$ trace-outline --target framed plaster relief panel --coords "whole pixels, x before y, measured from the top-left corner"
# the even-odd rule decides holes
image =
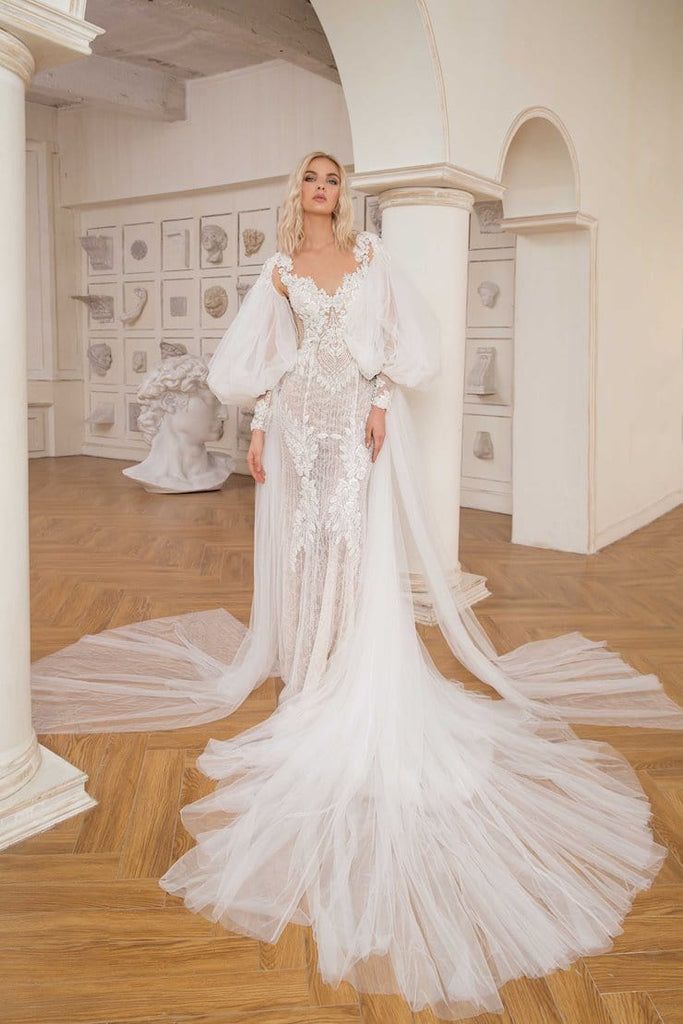
[[[88,330],[97,330],[102,329],[111,331],[113,327],[118,326],[118,318],[120,314],[120,304],[117,293],[118,289],[116,282],[105,282],[88,283],[87,295],[92,297],[87,303],[87,322]]]
[[[235,218],[232,212],[210,216],[203,216],[200,220],[200,269],[217,269],[234,266],[237,261],[237,242],[235,222]]]
[[[513,329],[513,309],[514,265],[512,260],[470,260],[468,270],[467,327],[502,327]]]
[[[200,355],[200,343],[191,336],[184,337],[170,336],[164,336],[159,343],[159,348],[157,354],[157,362],[169,355],[178,355],[185,354]]]
[[[162,328],[167,329],[177,329],[190,330],[194,328],[197,320],[196,295],[196,285],[194,278],[179,278],[162,280]]]
[[[124,385],[139,387],[147,373],[153,369],[161,360],[158,338],[142,336],[138,337],[124,337]]]
[[[381,237],[381,213],[380,211],[378,197],[374,196],[365,196],[365,204],[364,229],[372,232]]]
[[[275,211],[272,207],[263,209],[247,210],[238,212],[238,264],[243,265],[260,265],[272,254],[276,251],[276,228]]]
[[[88,395],[89,403],[85,426],[86,437],[93,438],[112,437],[120,439],[123,435],[124,412],[123,397],[118,391],[108,390],[91,390]]]
[[[200,299],[202,329],[209,329],[218,328],[225,330],[234,317],[238,307],[236,282],[232,276],[216,276],[203,278],[200,283],[201,294]]]
[[[162,221],[162,271],[182,271],[193,268],[197,247],[197,227],[195,219],[190,217],[178,219]]]
[[[365,226],[365,196],[356,192],[351,191],[352,205],[354,216],[354,226],[356,230],[363,230]]]
[[[93,336],[87,340],[86,357],[87,365],[86,378],[91,385],[109,386],[123,383],[124,370],[123,365],[123,348],[120,338],[113,336]]]
[[[511,417],[484,415],[466,413],[463,417],[462,462],[462,475],[466,477],[510,482],[512,469],[511,427],[512,423]]]
[[[81,239],[81,246],[86,254],[87,262],[87,277],[96,277],[100,275],[109,275],[120,272],[121,260],[120,227],[110,225],[89,228]]]
[[[123,274],[153,273],[159,271],[159,241],[158,226],[153,222],[143,222],[145,223],[123,225]]]
[[[513,247],[516,242],[516,235],[502,230],[499,223],[503,215],[503,208],[501,200],[475,202],[470,217],[470,230],[469,249],[485,249],[505,247]]]
[[[135,393],[126,393],[124,396],[124,433],[127,438],[145,443],[143,434],[138,426],[137,421],[138,417],[143,409],[142,404],[138,401]]]
[[[215,337],[202,337],[200,344],[201,354],[208,365],[210,359],[216,350],[221,340],[221,336],[217,336]]]
[[[237,293],[239,306],[244,300],[244,298],[257,279],[258,275],[254,274],[252,275],[239,275],[237,282]]]
[[[466,340],[464,386],[464,402],[474,406],[498,406],[510,413],[513,399],[513,376],[512,339],[485,339],[470,339]]]
[[[134,280],[123,282],[123,310],[121,314],[121,322],[126,331],[148,330],[154,329],[158,326],[157,303],[157,287],[154,280]]]

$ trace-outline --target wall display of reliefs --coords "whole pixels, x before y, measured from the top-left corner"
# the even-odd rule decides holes
[[[121,228],[112,224],[105,226],[90,227],[80,238],[81,246],[87,257],[87,275],[90,277],[115,273],[120,271],[121,263]]]
[[[158,272],[159,267],[159,234],[158,225],[151,221],[137,224],[123,224],[123,273],[133,275]]]
[[[201,326],[206,329],[217,328],[225,330],[234,317],[238,308],[237,284],[233,276],[216,276],[202,278],[200,303],[201,311]]]
[[[111,390],[92,390],[89,394],[85,427],[86,437],[119,439],[123,436],[124,414],[124,398],[122,392]]]
[[[237,255],[237,241],[235,217],[233,213],[224,213],[211,216],[205,216],[200,218],[200,268],[205,269],[219,269],[232,266],[236,263]]]
[[[88,312],[88,326],[90,330],[109,329],[115,324],[120,312],[120,301],[118,301],[116,282],[101,282],[88,284],[86,296],[78,296],[84,303]]]
[[[141,383],[144,376],[160,359],[159,339],[153,336],[143,337],[126,336],[123,343],[124,347],[124,384],[128,387],[137,388]]]
[[[198,225],[195,218],[182,218],[171,220],[163,220],[162,225],[162,271],[183,271],[193,268],[196,264]]]
[[[98,336],[90,341],[86,351],[88,376],[89,382],[93,385],[103,385],[107,387],[116,384],[122,384],[124,378],[123,355],[121,340],[117,337],[106,337]]]
[[[469,266],[467,313],[467,327],[498,327],[513,328],[513,304],[514,268],[511,260],[470,260]]]
[[[156,358],[157,363],[160,359],[170,356],[188,354],[200,355],[200,341],[193,336],[185,337],[165,337],[163,335],[159,345],[159,352]]]
[[[497,200],[475,202],[470,218],[467,306],[467,332],[464,373],[464,405],[461,492],[461,505],[512,514],[512,429],[513,399],[515,234],[501,231],[502,203]]]
[[[123,282],[123,307],[120,317],[121,322],[127,330],[138,331],[155,329],[158,325],[157,296],[157,288],[154,280],[133,280]]]
[[[480,405],[512,406],[512,346],[511,339],[468,339],[466,343],[465,364],[465,402]]]
[[[222,190],[211,194],[194,193],[150,200],[139,200],[79,212],[79,237],[92,238],[82,250],[82,277],[75,302],[81,310],[80,330],[86,398],[85,453],[143,459],[148,448],[137,426],[137,392],[146,375],[166,356],[185,353],[197,355],[208,362],[261,271],[264,261],[277,250],[277,225],[285,181]],[[210,446],[236,455],[240,472],[248,473],[245,458],[251,439],[252,402],[241,407],[222,406],[223,436]],[[377,198],[358,194],[352,197],[356,227],[376,231]]]
[[[195,327],[197,319],[196,284],[194,278],[172,278],[162,281],[162,328],[167,329],[180,329],[184,330]]]
[[[371,231],[381,237],[381,213],[377,196],[364,196],[364,218],[363,225],[365,230]]]
[[[463,460],[462,471],[466,477],[507,482],[511,480],[511,418],[485,415],[466,414],[463,418],[463,447],[462,456]]]
[[[503,216],[503,208],[501,200],[475,202],[470,219],[470,250],[497,248],[503,247],[508,248],[515,246],[515,235],[500,229],[500,220]]]
[[[127,394],[124,396],[125,402],[125,435],[135,440],[142,440],[142,432],[138,426],[137,421],[138,417],[142,410],[142,405],[138,402],[135,394]]]
[[[241,266],[261,264],[277,250],[275,211],[271,208],[240,210],[238,216],[238,262]]]

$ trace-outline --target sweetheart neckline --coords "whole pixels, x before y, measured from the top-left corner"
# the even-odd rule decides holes
[[[365,264],[363,257],[358,258],[356,254],[359,249],[359,239],[357,239],[355,244],[352,249],[352,253],[357,261],[357,265],[353,270],[345,272],[339,284],[333,293],[330,293],[319,285],[317,283],[311,275],[303,275],[294,271],[292,257],[281,253],[285,258],[288,264],[287,274],[290,276],[303,281],[309,281],[317,291],[331,300],[335,299],[347,282],[347,279],[351,279],[362,269]]]

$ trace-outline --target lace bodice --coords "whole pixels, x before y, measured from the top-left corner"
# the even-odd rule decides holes
[[[345,324],[350,302],[357,289],[361,287],[373,256],[372,245],[372,234],[366,231],[357,233],[353,254],[357,264],[356,268],[345,273],[334,293],[329,293],[318,285],[310,275],[300,275],[293,270],[293,259],[279,250],[264,263],[264,272],[270,275],[274,266],[278,267],[280,277],[287,289],[289,301],[297,324],[300,351],[315,345],[317,361],[328,372],[328,379],[342,374],[353,360],[345,341]],[[386,374],[380,372],[373,379],[372,404],[385,409],[389,408],[393,382]],[[251,429],[267,430],[270,421],[272,389],[257,398]]]

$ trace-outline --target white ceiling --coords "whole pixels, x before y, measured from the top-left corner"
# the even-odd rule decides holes
[[[276,59],[286,60],[335,81],[339,80],[332,54],[310,0],[87,0],[85,20],[106,30],[92,42],[93,56],[35,75],[27,99],[56,106],[88,103],[124,109],[146,116],[172,120],[184,117],[184,81],[234,70]]]

